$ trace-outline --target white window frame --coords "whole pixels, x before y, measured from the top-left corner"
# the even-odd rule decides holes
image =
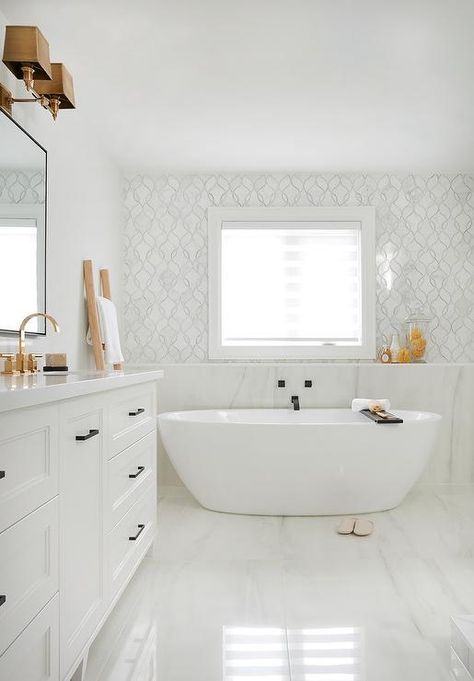
[[[295,208],[208,208],[208,274],[209,296],[209,359],[216,359],[337,359],[355,360],[364,359],[374,359],[376,354],[375,309],[376,270],[375,265],[375,208],[370,206],[365,207]],[[362,344],[357,346],[335,346],[329,345],[313,346],[232,346],[222,345],[221,316],[221,273],[222,223],[232,221],[279,221],[287,221],[294,223],[299,221],[350,222],[359,222],[361,226],[361,260]]]

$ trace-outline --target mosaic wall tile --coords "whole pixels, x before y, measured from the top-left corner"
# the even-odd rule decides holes
[[[19,170],[0,168],[0,204],[15,204],[19,203],[36,204],[44,202],[44,176],[41,171],[24,169]]]
[[[432,319],[429,361],[474,362],[474,259],[473,254],[474,178],[466,175],[395,176],[391,175],[297,174],[215,175],[190,176],[129,174],[125,178],[124,194],[125,214],[124,253],[125,350],[128,359],[137,362],[192,363],[207,361],[207,209],[211,206],[375,206],[377,217],[377,327],[379,344],[402,327],[403,319],[420,309]]]

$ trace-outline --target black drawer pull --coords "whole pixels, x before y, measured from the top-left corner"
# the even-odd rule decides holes
[[[75,441],[84,441],[89,439],[99,434],[99,430],[97,429],[90,429],[88,434],[86,435],[76,435],[75,439],[77,440]]]
[[[6,595],[0,595],[0,607],[5,603],[7,599]]]
[[[138,472],[134,474],[129,474],[129,478],[137,478],[145,469],[145,467],[143,466],[138,466]]]
[[[132,541],[136,541],[146,526],[143,524],[138,524],[138,527],[139,529],[136,535],[134,536],[129,536],[129,540]]]
[[[129,411],[129,416],[137,416],[145,412],[145,409],[143,408],[139,408],[133,411]]]
[[[4,470],[0,470],[0,479],[5,478],[6,472]]]

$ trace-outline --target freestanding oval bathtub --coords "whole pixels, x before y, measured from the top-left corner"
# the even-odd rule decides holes
[[[231,410],[202,410],[164,413],[158,417],[161,436],[168,455],[184,483],[202,506],[212,510],[234,513],[268,515],[328,515],[366,513],[393,508],[400,503],[420,476],[432,451],[441,417],[436,413],[395,410],[404,420],[403,424],[377,424],[363,415],[347,409],[307,409],[296,411],[280,409]]]

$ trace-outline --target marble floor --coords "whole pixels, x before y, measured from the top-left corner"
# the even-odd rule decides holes
[[[169,488],[160,501],[157,557],[145,560],[91,650],[85,681],[447,681],[450,677],[450,616],[474,612],[474,486],[420,486],[394,511],[371,515],[377,528],[371,537],[339,536],[335,531],[339,519],[332,517],[293,518],[233,516],[203,510],[182,488]]]

